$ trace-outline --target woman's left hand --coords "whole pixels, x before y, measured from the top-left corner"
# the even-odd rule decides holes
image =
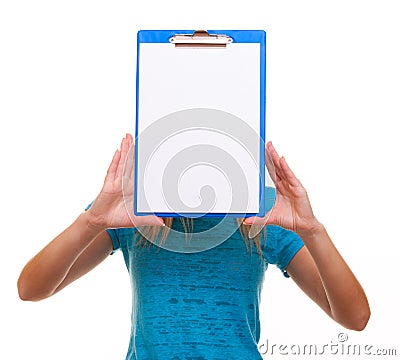
[[[266,159],[266,166],[269,173],[276,186],[276,199],[274,207],[262,218],[258,217],[250,217],[245,220],[244,224],[264,225],[269,224],[274,224],[295,232],[300,233],[312,230],[318,223],[313,213],[307,193],[305,189],[289,167],[284,157],[279,156],[271,142],[269,142],[266,147],[265,153]]]

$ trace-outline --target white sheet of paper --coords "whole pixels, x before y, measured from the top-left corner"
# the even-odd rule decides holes
[[[260,107],[260,43],[242,43],[230,44],[225,48],[178,48],[168,43],[141,43],[140,48],[138,81],[137,164],[137,211],[157,213],[169,212],[182,213],[259,213]],[[196,146],[205,156],[195,156],[193,164],[188,164],[188,158],[180,162],[173,162],[176,172],[180,173],[175,184],[169,184],[166,178],[168,166],[175,155],[181,156],[192,146]],[[225,122],[221,127],[212,128],[200,119],[202,114],[213,117],[212,123]],[[173,125],[176,112],[182,112],[187,120],[187,126]],[[229,157],[233,158],[241,169],[241,181],[236,179],[237,171],[232,173],[232,163]],[[179,195],[181,203],[167,200],[173,186]],[[144,149],[147,143],[157,139],[150,156]],[[214,191],[212,204],[204,200],[204,196],[212,196],[204,190],[210,189]],[[230,121],[230,116],[236,119],[232,130],[226,130],[226,121]],[[243,190],[234,189],[239,183]],[[176,165],[185,167],[178,170]],[[249,133],[242,138],[240,134]]]

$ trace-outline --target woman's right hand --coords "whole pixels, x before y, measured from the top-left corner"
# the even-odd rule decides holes
[[[90,208],[87,212],[89,216],[91,226],[101,229],[114,228],[123,228],[140,226],[144,225],[159,226],[163,226],[164,222],[162,218],[155,216],[135,216],[133,211],[134,195],[134,147],[132,135],[128,134],[122,139],[120,150],[116,150],[106,175],[102,189]]]

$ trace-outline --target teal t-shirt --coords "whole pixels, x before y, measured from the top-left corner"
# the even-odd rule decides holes
[[[137,229],[108,229],[115,250],[121,249],[131,279],[132,293],[132,328],[128,352],[126,359],[153,360],[233,360],[262,359],[257,347],[260,334],[259,309],[260,298],[264,277],[268,264],[276,264],[286,276],[285,267],[304,244],[297,234],[277,226],[268,225],[265,232],[260,233],[262,256],[258,255],[254,243],[252,254],[248,249],[238,229],[232,233],[236,226],[235,218],[228,218],[225,225],[217,231],[231,235],[217,246],[204,251],[188,253],[170,251],[153,244],[149,246],[137,246]],[[201,232],[215,226],[220,220],[213,218],[199,218],[194,220],[193,232]],[[171,229],[182,231],[182,223],[175,218]],[[172,238],[167,237],[166,244]]]

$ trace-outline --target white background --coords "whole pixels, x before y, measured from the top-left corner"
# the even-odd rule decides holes
[[[110,258],[91,273],[52,298],[36,303],[25,303],[18,299],[16,283],[20,271],[29,258],[74,220],[100,189],[106,169],[114,151],[125,132],[134,132],[136,31],[140,29],[266,29],[267,35],[267,135],[286,158],[307,189],[317,217],[324,223],[335,243],[363,285],[370,301],[372,316],[367,328],[361,333],[346,331],[350,342],[399,349],[399,269],[396,263],[399,249],[399,195],[400,172],[398,168],[400,151],[398,125],[400,118],[400,12],[397,1],[248,1],[237,3],[226,1],[204,1],[197,3],[182,1],[75,1],[16,0],[0,2],[0,69],[1,223],[2,235],[0,331],[0,359],[123,359],[127,349],[130,327],[130,294],[129,281],[120,252]],[[261,344],[268,338],[270,342],[294,344],[330,344],[343,329],[332,321],[276,270],[272,268],[267,273],[263,291]]]

